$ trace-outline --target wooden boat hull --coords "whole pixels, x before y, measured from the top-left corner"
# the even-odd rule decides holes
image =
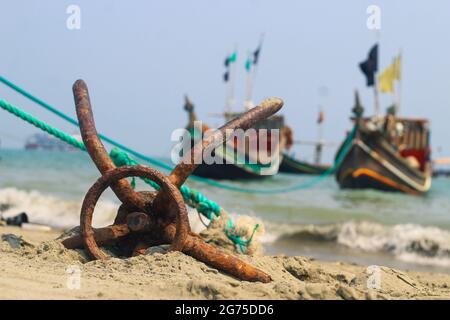
[[[258,174],[250,170],[247,170],[243,168],[233,164],[213,164],[209,165],[205,164],[201,164],[194,170],[193,175],[206,178],[220,180],[240,180],[257,179],[261,179],[269,176],[267,176]]]
[[[243,154],[237,154],[238,151],[228,143],[224,146],[215,150],[215,156],[221,160],[216,163],[208,164],[204,163],[200,164],[193,172],[194,175],[206,178],[220,180],[241,180],[262,179],[277,174],[283,158],[279,151],[275,151],[273,156],[270,158],[270,162],[266,164],[260,163],[255,161],[251,162],[247,159],[247,155]],[[236,161],[238,159],[241,161]]]
[[[192,173],[197,176],[212,179],[223,179],[236,180],[259,179],[274,175],[278,173],[282,157],[281,150],[285,149],[286,137],[283,135],[278,135],[272,136],[272,129],[280,130],[284,125],[284,116],[274,115],[266,119],[261,120],[252,127],[258,134],[260,129],[264,129],[266,136],[264,140],[259,141],[259,135],[243,137],[244,145],[239,144],[237,137],[233,138],[214,149],[211,155],[215,158],[207,160],[213,163],[201,163]],[[187,128],[191,136],[191,147],[201,140],[201,136],[211,128],[207,124],[200,123],[198,128],[196,125],[197,118],[194,111],[194,105],[186,96],[184,109],[189,113],[189,122]],[[240,116],[243,112],[226,112],[224,115],[226,121],[230,121]],[[267,144],[267,148],[263,148],[259,145],[263,142]]]
[[[312,164],[302,161],[298,160],[284,153],[283,158],[280,166],[279,171],[284,173],[301,174],[306,174],[319,175],[324,173],[332,167],[325,165]]]
[[[383,138],[383,137],[375,132],[369,133],[358,130],[357,131],[345,155],[339,155],[343,150],[343,145],[338,152],[337,158],[341,156],[342,161],[336,172],[336,180],[341,188],[358,189],[364,189],[368,188],[386,191],[390,191],[403,192],[409,194],[423,194],[429,191],[431,184],[431,173],[430,166],[427,165],[426,169],[422,171],[412,166],[403,158],[398,155],[395,151]]]

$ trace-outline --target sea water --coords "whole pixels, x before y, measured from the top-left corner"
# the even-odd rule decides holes
[[[340,190],[332,176],[311,188],[288,193],[268,195],[241,193],[219,189],[193,181],[188,184],[219,204],[234,216],[241,214],[253,216],[265,224],[265,234],[261,237],[267,254],[304,255],[324,260],[341,261],[428,271],[450,272],[450,178],[435,178],[430,193],[424,196],[413,196],[369,190]],[[55,152],[12,150],[0,150],[0,214],[6,217],[23,212],[28,214],[31,222],[48,224],[57,228],[68,228],[78,225],[81,202],[85,193],[100,175],[85,153],[77,152]],[[313,176],[280,174],[260,181],[246,182],[225,181],[225,183],[251,189],[272,189],[295,185],[315,178]],[[94,226],[103,226],[113,222],[119,202],[109,190],[104,195],[95,210]],[[191,212],[190,217],[194,230],[201,225],[196,215]],[[144,184],[138,184],[139,189],[147,188]]]

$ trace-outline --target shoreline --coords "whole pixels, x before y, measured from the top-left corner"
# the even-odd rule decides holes
[[[245,260],[270,274],[274,281],[267,284],[239,281],[179,252],[161,253],[160,247],[150,249],[146,255],[125,259],[111,258],[105,261],[96,261],[86,262],[86,258],[82,250],[67,250],[57,241],[52,240],[61,234],[57,231],[32,231],[14,227],[0,226],[0,262],[2,276],[0,280],[0,299],[173,299],[177,300],[192,299],[450,299],[450,275],[425,272],[401,271],[383,266],[376,270],[380,280],[379,286],[372,270],[366,266],[349,263],[320,261],[304,257],[289,257],[284,255],[270,256],[240,256]],[[68,288],[69,280],[68,268],[74,268],[80,271],[80,289],[72,290]],[[373,289],[367,289],[369,279],[369,284]]]

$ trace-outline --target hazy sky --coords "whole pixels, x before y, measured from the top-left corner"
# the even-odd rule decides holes
[[[75,118],[75,113],[71,86],[77,78],[85,79],[89,87],[98,130],[147,154],[168,156],[171,147],[170,136],[173,129],[185,126],[187,118],[182,108],[184,94],[188,93],[195,104],[199,116],[212,125],[221,125],[222,119],[208,117],[208,113],[224,111],[225,88],[222,80],[224,56],[237,44],[240,53],[238,64],[237,99],[242,103],[245,83],[244,54],[256,48],[261,33],[265,32],[265,42],[261,53],[254,97],[255,103],[269,96],[279,96],[286,102],[282,111],[289,125],[293,127],[297,139],[316,139],[317,104],[325,105],[325,138],[335,142],[341,141],[349,124],[348,118],[353,102],[353,89],[360,89],[363,105],[372,112],[373,100],[372,90],[365,88],[365,80],[356,65],[365,58],[370,47],[378,37],[366,27],[368,5],[375,4],[381,7],[380,67],[384,68],[402,47],[403,53],[403,114],[430,118],[432,125],[432,142],[435,156],[450,155],[450,45],[447,40],[450,29],[450,1],[361,0],[337,1],[236,1],[187,0],[169,1],[42,1],[18,0],[0,2],[0,37],[1,41],[0,74]],[[38,131],[0,110],[0,137],[3,147],[20,147],[27,136]],[[0,97],[72,134],[76,129],[0,84]],[[81,30],[68,30],[66,26],[66,9],[72,3],[81,7]],[[329,88],[328,97],[320,97],[318,88],[324,86]],[[391,101],[391,96],[381,96],[383,110]],[[304,157],[312,154],[312,148],[301,148]],[[328,150],[328,161],[335,150]]]

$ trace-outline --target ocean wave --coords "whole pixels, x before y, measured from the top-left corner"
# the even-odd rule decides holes
[[[29,216],[30,222],[44,224],[57,228],[68,228],[79,225],[79,221],[82,199],[76,200],[68,200],[53,196],[43,194],[37,191],[25,191],[14,188],[5,188],[0,190],[0,214],[6,218],[24,212]],[[108,225],[112,222],[117,212],[117,205],[111,201],[102,200],[98,202],[95,211],[93,224],[95,227]]]
[[[391,254],[397,259],[407,262],[424,265],[429,265],[445,267],[450,266],[450,232],[436,227],[428,227],[415,224],[400,224],[388,226],[377,223],[364,221],[349,221],[347,222],[324,225],[280,225],[276,226],[268,224],[267,229],[269,234],[263,239],[267,242],[287,241],[298,243],[304,241],[333,242],[339,244],[348,248],[360,250],[364,252],[383,252]]]
[[[27,213],[31,223],[44,224],[56,228],[66,229],[79,225],[82,199],[76,200],[69,200],[50,195],[46,195],[36,191],[26,191],[13,188],[0,189],[0,215],[5,218],[17,215],[22,212]],[[100,200],[97,204],[95,209],[93,223],[93,227],[102,227],[111,224],[117,214],[119,204],[112,201],[104,200]],[[189,208],[188,213],[191,227],[194,232],[199,232],[203,230],[204,226],[196,210]]]
[[[389,253],[399,260],[417,264],[446,267],[450,267],[450,231],[434,227],[428,227],[415,224],[400,224],[389,226],[367,221],[349,221],[341,223],[325,224],[278,224],[262,221],[266,228],[266,232],[260,237],[261,243],[268,244],[278,242],[287,242],[301,245],[302,242],[333,243],[364,252],[380,252]],[[45,224],[57,228],[68,228],[79,225],[79,218],[82,199],[74,200],[69,200],[35,191],[26,191],[13,188],[0,189],[0,215],[6,218],[24,212],[28,214],[30,222]],[[93,224],[94,228],[111,224],[117,213],[118,204],[111,201],[101,199],[96,207]],[[192,229],[196,232],[200,232],[204,227],[195,210],[189,209],[189,216]]]

